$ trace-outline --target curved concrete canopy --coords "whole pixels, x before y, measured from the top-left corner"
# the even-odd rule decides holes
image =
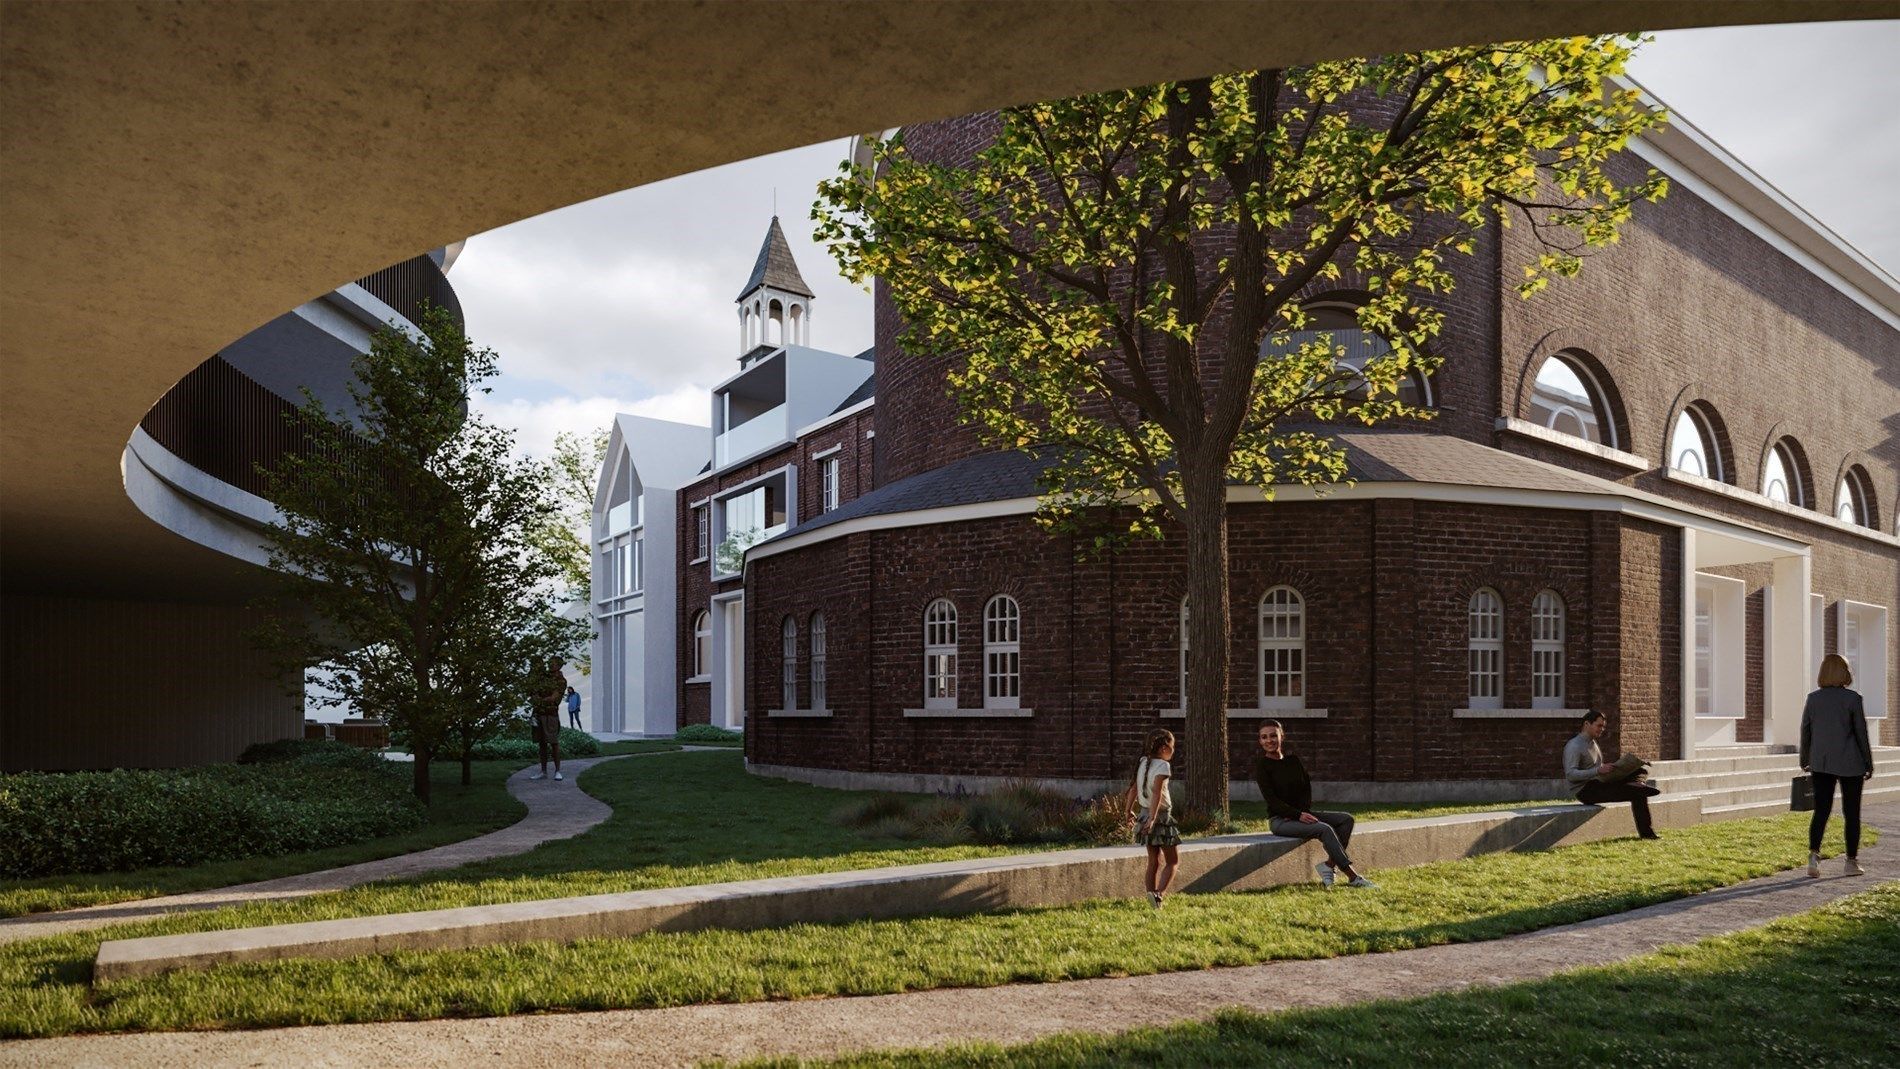
[[[1566,3],[744,3],[352,3],[146,4],[7,2],[0,15],[0,511],[0,584],[8,590],[223,601],[257,582],[257,570],[191,544],[144,518],[127,499],[118,465],[128,437],[147,408],[196,363],[273,317],[348,280],[465,236],[623,188],[815,141],[1022,101],[1212,72],[1456,43],[1640,28],[1896,16],[1900,4],[1778,0],[1615,2]]]

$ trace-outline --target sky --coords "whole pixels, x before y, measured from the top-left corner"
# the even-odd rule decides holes
[[[502,374],[475,407],[516,432],[522,451],[547,457],[556,433],[606,427],[616,410],[705,425],[709,419],[708,388],[734,372],[740,350],[735,304],[776,208],[803,276],[814,292],[811,342],[818,348],[852,354],[870,346],[872,326],[869,294],[838,277],[832,259],[811,240],[810,208],[818,182],[835,173],[848,148],[844,139],[767,156],[620,192],[473,236],[450,272],[473,340],[500,353]],[[1890,272],[1900,272],[1900,63],[1900,21],[1685,30],[1660,34],[1631,62],[1631,74],[1653,94]]]

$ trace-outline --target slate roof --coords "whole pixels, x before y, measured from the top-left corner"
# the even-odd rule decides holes
[[[1648,496],[1607,481],[1571,473],[1551,464],[1499,450],[1478,442],[1427,431],[1403,430],[1334,431],[1347,450],[1348,476],[1359,482],[1414,482],[1624,496]],[[978,454],[884,486],[830,511],[810,519],[780,535],[780,539],[857,518],[1030,497],[1041,492],[1036,480],[1054,458],[1050,451],[1008,452]]]
[[[734,303],[736,303],[763,285],[782,291],[810,298],[816,296],[803,280],[792,254],[776,214],[772,219],[751,274]]]
[[[876,376],[874,372],[849,395],[836,406],[831,414],[836,414],[875,397]]]

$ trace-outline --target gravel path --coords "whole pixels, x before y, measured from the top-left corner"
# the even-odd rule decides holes
[[[530,779],[539,769],[533,764],[512,775],[506,783],[510,793],[529,807],[526,817],[506,828],[428,850],[332,869],[201,891],[56,912],[32,914],[0,920],[0,943],[94,928],[181,911],[212,909],[252,901],[293,898],[342,890],[374,881],[402,878],[458,867],[468,863],[524,853],[545,842],[571,838],[604,821],[613,810],[577,787],[579,775],[593,765],[620,757],[564,760],[564,781]]]
[[[1867,877],[1843,878],[1839,860],[1828,861],[1825,879],[1809,880],[1798,869],[1658,906],[1498,940],[1318,961],[1301,961],[1140,977],[799,1001],[236,1032],[156,1033],[61,1038],[0,1044],[0,1065],[138,1065],[143,1069],[255,1066],[307,1067],[352,1065],[562,1067],[598,1064],[679,1065],[773,1054],[817,1057],[888,1047],[936,1046],[973,1039],[1013,1044],[1064,1031],[1112,1032],[1202,1018],[1231,1005],[1266,1011],[1421,995],[1473,986],[1539,979],[1576,967],[1611,963],[1664,947],[1754,927],[1900,878],[1900,836],[1862,851]],[[1900,827],[1900,802],[1867,807],[1867,822],[1888,829]]]

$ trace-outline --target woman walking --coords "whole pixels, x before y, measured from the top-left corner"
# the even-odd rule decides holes
[[[1818,678],[1818,689],[1808,694],[1800,728],[1799,762],[1802,769],[1812,774],[1815,804],[1809,832],[1810,854],[1807,875],[1814,878],[1820,877],[1820,846],[1833,805],[1836,784],[1840,789],[1845,826],[1846,848],[1844,875],[1852,876],[1864,874],[1857,858],[1860,835],[1860,809],[1864,782],[1873,776],[1873,762],[1862,696],[1850,688],[1852,677],[1850,667],[1842,656],[1830,654],[1823,659]]]
[[[1146,847],[1148,856],[1145,884],[1153,909],[1160,909],[1178,866],[1179,829],[1173,814],[1168,786],[1171,778],[1171,761],[1175,748],[1173,734],[1165,729],[1157,729],[1149,735],[1133,784],[1139,811],[1136,822],[1135,842]]]

